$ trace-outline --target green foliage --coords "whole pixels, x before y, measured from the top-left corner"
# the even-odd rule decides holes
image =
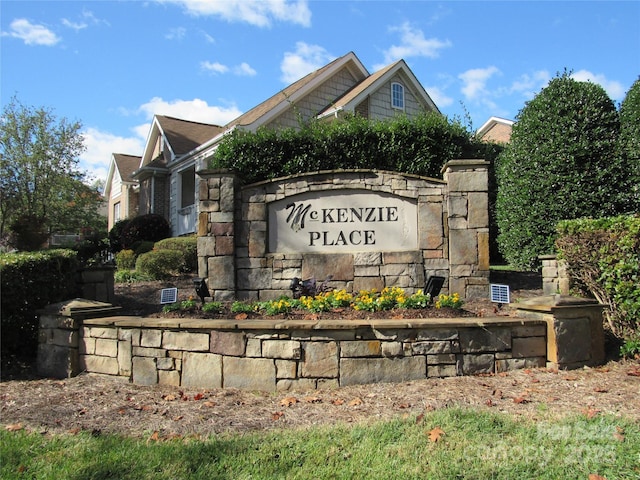
[[[369,169],[390,170],[436,178],[441,177],[440,169],[447,161],[458,158],[474,158],[487,147],[472,138],[471,134],[459,123],[451,122],[439,114],[427,113],[412,119],[402,116],[382,121],[371,121],[358,116],[349,116],[342,120],[327,123],[312,122],[301,129],[260,129],[254,133],[237,129],[222,141],[211,160],[210,167],[228,169],[237,173],[248,183],[289,175],[323,170],[344,169]]]
[[[15,247],[23,251],[41,247],[41,238],[53,233],[80,233],[87,226],[95,227],[99,222],[98,208],[104,201],[98,190],[84,183],[85,173],[78,169],[79,157],[85,149],[81,132],[82,125],[78,122],[68,122],[65,118],[58,120],[51,111],[42,107],[36,109],[22,105],[14,96],[4,108],[0,125],[0,236],[4,236],[9,230],[16,234],[11,238]]]
[[[212,313],[221,313],[223,309],[223,305],[221,302],[211,301],[213,302],[205,303],[202,307],[203,312]]]
[[[609,306],[605,311],[608,326],[614,334],[627,339],[640,334],[640,215],[603,218],[595,220],[587,219],[560,222],[558,228],[559,236],[556,242],[560,257],[566,262],[570,278],[575,281],[577,287],[594,297],[600,302]]]
[[[144,253],[151,251],[155,247],[155,242],[151,241],[146,241],[140,240],[142,241],[137,241],[132,244],[131,249],[135,252],[136,257]]]
[[[629,196],[630,211],[640,212],[640,78],[634,82],[620,106],[620,155],[625,157],[631,169],[630,176],[630,190],[626,192]]]
[[[630,338],[626,340],[620,348],[620,357],[630,359],[640,358],[640,334],[634,338]]]
[[[130,221],[129,219],[124,219],[116,222],[108,233],[108,237],[110,245],[111,252],[116,253],[123,249],[123,247],[121,239],[123,231]]]
[[[136,255],[134,251],[128,249],[124,249],[115,254],[115,258],[116,266],[118,270],[130,270],[135,268],[136,259]]]
[[[557,77],[520,111],[513,129],[511,142],[498,158],[496,169],[498,184],[496,211],[499,230],[498,242],[502,252],[509,263],[519,268],[533,268],[539,255],[552,253],[554,249],[555,227],[559,220],[614,215],[628,211],[627,193],[631,187],[628,163],[617,154],[619,121],[615,105],[599,85],[575,81],[566,72]]]
[[[153,250],[139,256],[136,261],[136,269],[139,273],[147,275],[156,280],[166,279],[172,276],[178,275],[182,270],[184,265],[182,252],[177,250]]]
[[[234,301],[231,306],[231,313],[251,313],[257,311],[259,308],[259,306],[253,303],[248,303],[240,301]]]
[[[154,280],[150,275],[133,270],[117,270],[114,274],[114,281],[117,283],[132,283],[148,281]]]
[[[148,214],[135,217],[128,222],[124,227],[120,238],[120,242],[123,248],[131,248],[136,242],[145,241],[157,242],[171,236],[171,229],[167,220],[159,214]]]
[[[0,254],[1,311],[2,341],[2,355],[14,353],[30,356],[35,356],[38,328],[36,314],[37,310],[51,304],[72,298],[77,295],[75,279],[76,271],[79,265],[75,252],[68,250],[49,250],[40,252]]]
[[[188,273],[197,271],[197,237],[193,236],[186,237],[176,237],[163,239],[155,243],[154,248],[157,250],[177,250],[182,252],[183,260],[182,273]]]
[[[453,293],[452,295],[440,294],[435,302],[435,308],[446,308],[461,309],[464,303],[464,302],[460,297],[458,293]]]

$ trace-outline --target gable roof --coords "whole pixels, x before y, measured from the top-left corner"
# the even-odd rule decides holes
[[[411,89],[422,104],[427,106],[434,111],[440,113],[439,109],[422,86],[404,60],[401,59],[385,67],[364,79],[343,95],[337,99],[326,109],[319,113],[318,117],[323,117],[328,115],[332,115],[339,110],[351,110],[365,98],[371,90],[376,90],[379,85],[383,84],[399,72],[400,70],[409,77],[410,83],[406,87]]]
[[[255,107],[228,123],[224,128],[229,129],[238,126],[248,127],[257,124],[263,124],[280,113],[303,95],[309,92],[312,88],[328,79],[338,71],[346,67],[359,82],[369,77],[368,71],[352,51],[345,55],[334,60],[320,69],[310,73],[287,87]]]
[[[137,183],[131,176],[139,165],[141,160],[141,156],[114,153],[110,162],[107,178],[103,192],[103,196],[107,197],[111,195],[111,189],[114,175],[117,172],[122,182]]]
[[[515,122],[514,121],[494,116],[491,116],[476,132],[476,137],[480,139],[484,139],[492,141],[507,142],[510,140],[511,129]],[[496,128],[501,130],[498,135],[493,136],[490,132]]]

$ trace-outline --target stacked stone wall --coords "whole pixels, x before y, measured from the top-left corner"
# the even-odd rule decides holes
[[[400,173],[364,170],[330,171],[284,178],[241,187],[236,176],[227,172],[201,171],[198,238],[199,276],[207,279],[209,288],[215,300],[269,300],[291,294],[289,287],[294,276],[305,280],[314,276],[319,282],[331,275],[330,287],[352,292],[389,287],[402,287],[410,294],[425,287],[428,278],[433,275],[446,277],[442,293],[459,293],[463,298],[488,297],[489,256],[487,162],[475,160],[449,162],[444,169],[444,181]],[[333,253],[283,252],[269,251],[269,204],[298,195],[316,192],[341,194],[346,191],[355,192],[361,191],[407,199],[416,204],[417,242],[414,249]]]
[[[80,370],[89,372],[124,377],[142,385],[161,384],[186,387],[209,388],[231,387],[252,390],[275,390],[310,389],[382,382],[400,382],[436,377],[496,373],[521,368],[542,367],[546,362],[546,325],[541,321],[486,319],[481,326],[475,320],[451,319],[444,321],[416,321],[411,326],[402,321],[379,321],[369,324],[346,321],[321,322],[315,321],[296,321],[294,326],[271,320],[247,321],[245,327],[230,321],[210,321],[221,328],[205,327],[201,320],[174,320],[142,319],[131,317],[112,317],[85,321],[80,328],[77,340]]]

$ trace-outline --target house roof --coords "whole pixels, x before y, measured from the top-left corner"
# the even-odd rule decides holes
[[[140,163],[141,157],[139,156],[124,154],[113,154],[113,158],[115,162],[115,165],[122,181],[132,181],[131,175],[138,167]]]
[[[476,136],[481,139],[485,138],[491,140],[508,141],[510,137],[510,133],[511,129],[515,122],[511,120],[506,119],[494,116],[491,116],[476,132]],[[501,127],[506,131],[501,133],[499,136],[501,138],[494,138],[488,133],[497,127],[499,128]]]
[[[161,128],[175,155],[179,156],[189,152],[196,148],[225,130],[224,127],[212,124],[208,124],[190,121],[163,115],[155,115],[156,118]]]
[[[342,68],[348,68],[351,73],[358,79],[363,80],[369,77],[369,73],[353,52],[349,53],[332,61],[328,64],[298,80],[255,107],[228,123],[225,127],[229,129],[236,126],[248,126],[253,124],[265,116],[274,112],[281,105],[287,106],[296,99],[296,94],[305,93],[309,90],[306,87],[314,83],[319,83],[325,80],[336,71]]]

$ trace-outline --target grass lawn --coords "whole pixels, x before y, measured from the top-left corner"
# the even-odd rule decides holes
[[[421,415],[383,423],[302,430],[285,430],[239,435],[212,436],[208,438],[165,438],[150,431],[143,439],[83,433],[54,436],[22,431],[0,431],[0,478],[68,479],[339,479],[588,479],[591,473],[610,479],[640,479],[640,425],[624,418],[582,415],[555,421],[534,421],[506,415],[457,408],[439,410]]]

